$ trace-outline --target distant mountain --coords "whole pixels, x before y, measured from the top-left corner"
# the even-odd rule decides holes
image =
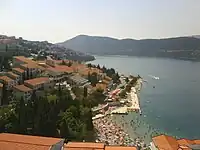
[[[195,37],[180,37],[161,39],[145,39],[141,40],[127,39],[121,39],[121,40],[113,38],[107,37],[92,36],[84,35],[80,35],[73,38],[62,43],[58,43],[58,45],[77,50],[81,52],[100,55],[128,55],[137,56],[158,57],[165,57],[170,58],[183,59],[200,60],[200,39],[199,39]]]
[[[14,36],[9,37],[9,36],[4,35],[0,35],[0,54],[3,55],[9,55],[10,57],[14,55],[34,56],[38,58],[45,58],[45,56],[50,55],[54,55],[56,58],[61,59],[65,58],[73,60],[84,61],[88,61],[96,59],[94,57],[83,52],[79,52],[72,49],[66,48],[65,47],[50,43],[46,41],[31,41],[25,40],[22,38],[17,38]]]

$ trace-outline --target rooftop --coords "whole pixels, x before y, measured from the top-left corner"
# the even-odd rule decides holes
[[[158,149],[159,150],[174,150],[180,148],[181,148],[185,150],[191,150],[190,146],[191,147],[193,147],[200,146],[200,140],[196,140],[180,139],[178,140],[170,136],[165,135],[161,135],[159,136],[153,137],[153,142]]]
[[[51,146],[61,141],[63,139],[58,138],[44,137],[39,136],[35,136],[23,135],[17,134],[1,133],[0,136],[0,149],[3,150],[49,150]]]
[[[1,80],[5,81],[7,83],[14,81],[14,80],[6,76],[1,76],[0,79]]]
[[[49,81],[49,78],[47,77],[38,77],[40,78],[29,79],[31,80],[27,80],[23,83],[31,84],[30,85],[34,86],[45,83]]]
[[[7,76],[11,75],[10,76],[16,79],[16,78],[20,76],[10,71],[6,73],[9,75]]]
[[[99,143],[85,142],[68,142],[65,146],[66,149],[69,150],[95,150],[93,149],[98,150],[104,150],[105,145],[103,143]]]
[[[23,69],[19,68],[12,68],[12,70],[13,70],[20,73],[24,73],[25,71]]]
[[[49,67],[48,70],[53,71],[60,72],[64,72],[69,73],[73,72],[73,69],[70,67],[63,65],[57,65],[54,67]]]
[[[28,64],[29,63],[36,63],[36,62],[23,56],[15,56],[14,58],[20,61]]]
[[[135,147],[119,146],[107,146],[106,145],[105,150],[137,150],[137,148]]]
[[[14,86],[14,90],[15,89],[22,92],[28,92],[33,90],[31,89],[26,86],[22,84],[23,85],[20,85]]]

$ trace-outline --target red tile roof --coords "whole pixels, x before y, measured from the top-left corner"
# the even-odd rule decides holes
[[[20,76],[10,71],[6,73],[9,74],[7,75],[12,77],[10,78],[15,78],[15,79]]]
[[[22,84],[23,85],[19,85],[12,87],[15,89],[22,92],[28,92],[33,90],[31,89],[26,86]]]
[[[6,76],[2,76],[1,75],[0,80],[2,80],[6,83],[8,83],[14,81],[14,80]]]
[[[57,65],[54,67],[49,67],[48,70],[52,71],[61,72],[65,72],[69,73],[73,72],[73,69],[70,67],[63,65]]]
[[[15,56],[14,58],[17,60],[28,64],[29,63],[36,63],[36,62],[23,56]]]
[[[136,147],[132,147],[128,146],[130,147],[122,146],[107,146],[106,145],[105,150],[137,150],[137,148]]]
[[[23,69],[19,68],[12,68],[12,70],[13,70],[20,73],[24,73],[25,71]]]
[[[154,137],[152,138],[155,145],[159,150],[177,150],[179,147],[179,145],[175,138],[174,138],[170,136],[164,135],[159,135],[161,136]]]
[[[66,150],[104,150],[105,145],[103,143],[99,143],[85,142],[69,142],[66,144],[65,145]]]
[[[24,83],[34,86],[39,85],[45,83],[49,81],[49,78],[47,77],[38,77],[40,78],[29,79],[31,80],[26,80]]]
[[[38,65],[34,63],[29,63],[27,64],[21,64],[21,66],[23,66],[25,68],[30,68],[28,69],[34,68],[38,68]]]
[[[0,136],[0,150],[49,150],[51,146],[57,143],[63,139],[55,138],[45,137],[37,136],[33,136],[25,135],[15,134],[1,133]]]

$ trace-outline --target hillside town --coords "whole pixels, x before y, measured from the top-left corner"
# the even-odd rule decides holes
[[[57,60],[49,56],[44,61],[34,61],[33,59],[22,56],[14,56],[10,63],[11,69],[5,72],[1,72],[0,77],[0,104],[2,110],[12,106],[16,100],[20,102],[20,109],[21,107],[22,100],[26,107],[30,103],[35,103],[33,99],[33,95],[37,97],[45,97],[47,94],[47,99],[59,99],[58,95],[60,94],[59,89],[62,91],[68,90],[74,102],[75,100],[80,98],[80,91],[74,90],[76,88],[84,89],[83,95],[84,95],[83,99],[88,100],[84,98],[96,91],[100,91],[102,94],[96,96],[95,99],[102,97],[99,101],[93,104],[89,104],[92,112],[92,123],[94,127],[94,141],[88,141],[85,139],[77,141],[84,141],[82,142],[69,142],[67,138],[62,139],[62,136],[54,141],[49,137],[38,136],[25,135],[29,132],[22,132],[24,135],[17,133],[18,134],[2,133],[0,135],[0,148],[5,150],[15,148],[17,142],[20,150],[24,145],[29,146],[35,146],[35,149],[41,149],[44,145],[49,148],[60,147],[67,149],[73,148],[78,150],[82,148],[91,149],[113,150],[116,149],[140,149],[163,150],[181,150],[198,148],[200,144],[198,140],[178,139],[165,135],[154,136],[151,143],[145,143],[138,139],[131,139],[128,133],[127,133],[111,119],[111,115],[125,115],[131,112],[142,114],[139,102],[138,93],[140,90],[142,85],[142,81],[141,77],[137,77],[120,75],[111,68],[110,70],[102,67],[70,60]],[[53,90],[58,90],[57,96],[48,93]],[[0,120],[7,116],[8,114],[1,112]],[[7,132],[5,124],[3,131]],[[30,138],[35,140],[33,141],[26,141]],[[68,132],[63,132],[63,129],[58,129],[65,134]],[[22,113],[18,115],[22,117]],[[48,140],[53,142],[49,143]],[[35,144],[34,141],[38,141]],[[32,129],[27,129],[27,131]]]

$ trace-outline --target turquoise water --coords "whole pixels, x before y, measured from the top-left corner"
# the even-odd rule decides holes
[[[119,71],[120,73],[137,75],[141,75],[149,83],[144,83],[141,92],[140,96],[140,100],[143,116],[138,118],[143,122],[139,125],[144,124],[147,126],[150,126],[162,133],[165,133],[179,137],[192,138],[200,138],[200,74],[200,62],[196,62],[177,60],[169,59],[147,58],[139,57],[117,56],[95,56],[96,60],[91,63],[103,65],[107,67],[112,67]],[[135,116],[130,114],[123,119],[130,124],[130,120],[135,119]],[[149,75],[157,76],[161,79],[157,80],[153,79]],[[132,129],[129,125],[129,130],[133,130]]]

